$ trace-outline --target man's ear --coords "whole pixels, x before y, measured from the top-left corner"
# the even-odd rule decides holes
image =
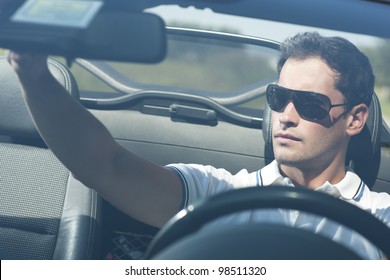
[[[348,115],[347,129],[346,132],[349,136],[353,136],[359,134],[362,130],[363,129],[368,117],[368,109],[367,105],[363,104],[359,104],[355,106],[354,106]]]

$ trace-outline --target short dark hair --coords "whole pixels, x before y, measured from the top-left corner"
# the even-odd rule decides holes
[[[288,58],[299,59],[304,59],[312,57],[318,57],[324,61],[330,68],[338,74],[335,87],[344,95],[346,101],[350,108],[358,104],[364,103],[369,106],[374,89],[375,77],[373,73],[372,67],[367,57],[353,44],[344,38],[338,37],[325,37],[316,32],[300,33],[284,41],[281,46],[281,55],[277,65],[277,69],[279,76],[283,66]]]

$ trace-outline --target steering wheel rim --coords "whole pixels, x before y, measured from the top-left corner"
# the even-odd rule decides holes
[[[198,231],[204,225],[220,217],[242,211],[249,210],[269,208],[276,208],[293,209],[325,217],[346,226],[360,234],[382,251],[388,258],[390,255],[390,228],[370,213],[359,208],[347,202],[324,193],[314,191],[300,188],[291,188],[283,186],[273,186],[260,188],[256,187],[233,190],[216,195],[202,202],[192,205],[176,214],[158,233],[151,243],[146,254],[146,258],[152,258],[161,251],[180,239],[189,235],[194,232]]]

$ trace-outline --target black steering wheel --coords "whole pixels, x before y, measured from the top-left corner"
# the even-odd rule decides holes
[[[146,259],[357,259],[361,258],[349,249],[327,238],[309,231],[275,224],[232,224],[217,228],[212,231],[200,231],[204,225],[220,217],[242,211],[265,208],[277,208],[294,209],[322,216],[330,219],[352,229],[370,241],[388,257],[390,256],[390,228],[371,214],[347,202],[324,193],[303,189],[274,186],[262,188],[257,187],[228,191],[217,195],[201,203],[191,206],[177,214],[161,229],[152,242],[146,254]]]

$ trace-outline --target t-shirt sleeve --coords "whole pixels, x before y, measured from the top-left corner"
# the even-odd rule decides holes
[[[171,164],[166,166],[177,174],[182,183],[183,189],[183,208],[221,192],[236,188],[244,187],[249,184],[245,182],[249,179],[248,173],[245,169],[234,175],[232,175],[228,170],[213,167],[208,165],[188,164]]]

